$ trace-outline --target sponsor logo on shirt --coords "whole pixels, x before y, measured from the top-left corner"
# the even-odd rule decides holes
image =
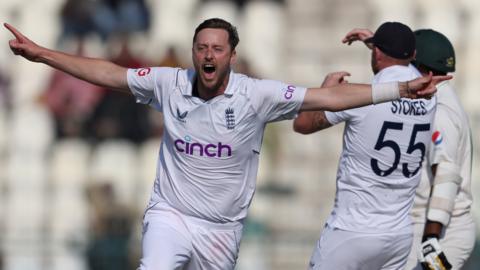
[[[235,120],[234,109],[230,107],[225,110],[225,117],[227,129],[234,129],[235,125]]]
[[[151,68],[143,68],[136,70],[137,71],[137,75],[143,77],[141,76],[145,76],[147,75],[151,72]]]
[[[443,140],[443,136],[442,135],[439,131],[435,131],[432,135],[432,141],[435,145],[439,145]]]
[[[292,85],[288,85],[287,89],[285,91],[284,95],[285,99],[289,100],[290,99],[293,97],[293,94],[296,89],[296,87]]]
[[[174,145],[176,150],[181,153],[184,153],[188,155],[202,156],[213,157],[222,157],[226,156],[228,157],[232,156],[232,150],[231,146],[227,144],[223,144],[222,142],[203,144],[202,143],[193,141],[191,137],[187,135],[182,139],[178,139],[174,141]]]
[[[188,111],[186,111],[182,113],[178,107],[177,110],[177,119],[180,121],[185,123],[186,122],[185,119],[188,113]]]

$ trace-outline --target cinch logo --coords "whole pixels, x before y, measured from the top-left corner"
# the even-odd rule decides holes
[[[144,76],[149,74],[151,70],[151,68],[142,68],[138,70],[137,73],[138,76]]]
[[[291,99],[293,96],[293,94],[296,89],[296,87],[292,85],[288,85],[287,89],[284,95],[285,99]]]
[[[432,135],[432,142],[436,145],[440,144],[443,140],[443,137],[439,131],[435,131]]]
[[[232,155],[232,151],[231,146],[219,142],[216,144],[211,144],[211,143],[204,145],[198,142],[192,142],[191,136],[186,135],[184,140],[180,139],[174,140],[174,145],[177,151],[190,155],[196,155],[203,156],[205,155],[209,157],[219,157],[226,156],[230,157]]]

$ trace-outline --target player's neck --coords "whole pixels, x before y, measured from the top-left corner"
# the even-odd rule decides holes
[[[387,58],[383,60],[385,61],[382,61],[382,69],[393,66],[408,66],[410,62],[410,59],[398,59],[389,57],[385,57]]]
[[[206,101],[220,95],[223,95],[228,85],[229,80],[229,76],[227,75],[224,80],[222,80],[217,84],[212,87],[208,87],[203,84],[198,78],[195,81],[192,93],[192,95],[200,98]]]

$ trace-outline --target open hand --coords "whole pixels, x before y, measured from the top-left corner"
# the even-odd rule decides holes
[[[334,72],[327,74],[321,86],[322,88],[325,87],[330,87],[335,86],[339,84],[345,83],[349,83],[348,82],[344,77],[346,76],[350,76],[350,73],[344,71],[340,71],[338,72]]]
[[[342,43],[346,43],[350,45],[355,41],[360,41],[364,42],[367,39],[373,36],[373,32],[368,29],[363,29],[355,28],[346,34],[346,36],[342,39]],[[372,45],[370,44],[365,43],[365,44],[368,48],[372,49]]]
[[[4,23],[5,28],[7,28],[15,37],[15,39],[10,39],[9,44],[10,48],[15,55],[20,55],[29,60],[34,62],[38,62],[40,61],[39,57],[40,53],[43,48],[39,46],[25,36],[15,28],[8,23]]]

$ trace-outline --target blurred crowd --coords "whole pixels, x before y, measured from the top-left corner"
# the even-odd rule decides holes
[[[371,13],[362,9],[329,9],[341,2],[371,10],[370,4],[377,1],[322,1],[325,7],[319,11],[313,7],[319,1],[254,0],[54,0],[62,4],[56,10],[59,29],[53,44],[57,49],[77,55],[92,56],[92,39],[99,48],[101,56],[123,66],[133,68],[153,66],[190,67],[190,42],[195,26],[181,20],[164,22],[161,14],[180,12],[174,9],[152,9],[152,6],[166,6],[174,1],[178,6],[191,5],[188,15],[182,14],[182,18],[195,15],[200,18],[222,10],[222,16],[239,26],[240,37],[239,58],[234,70],[248,75],[282,79],[282,75],[303,85],[311,82],[318,83],[326,72],[341,68],[352,69],[354,74],[370,76],[368,69],[361,65],[345,67],[346,60],[358,59],[359,50],[349,54],[344,51],[329,51],[332,46],[340,47],[336,39],[344,30],[325,27],[320,31],[313,26],[329,25],[324,20],[340,20],[348,29],[353,25],[349,20],[373,23]],[[321,141],[312,136],[299,140],[289,133],[283,133],[282,126],[271,125],[265,132],[263,159],[259,173],[259,188],[251,209],[251,219],[247,220],[238,269],[297,269],[298,265],[304,266],[330,205],[324,202],[333,198],[336,159],[331,153],[338,154],[340,131],[334,130],[326,133]],[[60,149],[65,141],[80,141],[89,146],[88,159],[101,143],[113,141],[126,141],[137,149],[149,148],[153,155],[148,160],[153,161],[161,139],[163,125],[161,115],[149,107],[137,105],[133,97],[86,83],[60,71],[49,69],[45,83],[36,86],[34,103],[47,109],[48,116],[52,121],[53,142],[46,151],[50,156],[53,148]],[[82,184],[81,196],[86,202],[88,227],[86,239],[68,238],[64,244],[67,250],[85,260],[85,266],[76,270],[111,270],[134,269],[138,264],[141,229],[139,224],[143,208],[126,204],[116,185],[118,179],[99,179]],[[13,129],[10,121],[16,114],[19,94],[13,79],[14,75],[6,63],[0,63],[0,130]],[[25,267],[21,264],[12,270],[31,270],[58,269],[50,267],[56,252],[53,247],[51,251],[40,251],[41,255],[48,258],[43,265]],[[0,171],[8,166],[6,160],[15,165],[12,153],[0,147]],[[16,186],[9,187],[0,180],[0,196],[14,198],[13,191]],[[1,253],[6,253],[5,247],[15,250],[15,244],[5,244],[8,235],[4,233]],[[39,192],[21,186],[21,198],[29,198],[28,194]],[[20,163],[29,162],[30,151],[13,153],[22,155]],[[248,4],[269,2],[255,13]],[[0,145],[14,144],[7,141],[7,135],[0,132]],[[290,5],[290,27],[286,27],[286,5]],[[144,47],[140,49],[135,43],[145,42],[144,36],[150,37]],[[158,43],[169,30],[169,42]],[[479,126],[480,118],[478,113],[471,126]],[[0,220],[1,232],[7,231],[5,221]],[[304,61],[302,65],[287,61],[293,58]],[[47,183],[39,189],[52,189],[53,183]],[[296,27],[302,29],[301,36],[290,30]],[[472,255],[473,260],[480,261],[479,251]],[[401,14],[401,10],[383,8],[386,13],[395,11]],[[6,206],[0,205],[0,214],[7,211]],[[0,256],[0,267],[8,258]],[[313,182],[312,178],[332,178]],[[10,18],[18,17],[17,11],[13,11]],[[257,24],[260,17],[267,23]],[[416,1],[405,1],[407,7]],[[41,224],[41,232],[49,231]],[[141,199],[146,206],[148,197]],[[28,130],[34,137],[36,130]],[[67,191],[66,200],[72,199]],[[73,208],[66,204],[67,211]],[[139,180],[132,177],[131,182]],[[323,51],[319,53],[313,47]],[[476,99],[470,99],[472,105]]]
[[[60,71],[53,70],[48,85],[39,98],[48,108],[55,121],[56,138],[80,137],[93,143],[114,138],[126,139],[135,143],[142,143],[148,138],[161,136],[162,132],[161,118],[148,108],[144,106],[137,106],[134,99],[128,96],[84,82]],[[87,1],[67,0],[60,11],[62,30],[58,42],[58,47],[64,47],[67,43],[70,51],[75,54],[85,56],[85,37],[91,35],[96,35],[100,38],[107,48],[114,48],[108,56],[109,60],[124,67],[135,68],[146,66],[188,67],[178,56],[176,49],[173,45],[169,46],[161,59],[143,59],[139,56],[134,54],[129,47],[131,35],[135,33],[149,31],[151,14],[144,0],[111,0]],[[238,72],[246,73],[252,75],[248,62],[241,57],[239,62],[235,68]],[[2,90],[2,100],[8,103],[8,80],[2,76],[0,80],[0,86]],[[236,0],[239,9],[245,4],[246,0]]]
[[[110,141],[125,141],[138,146],[150,139],[160,139],[163,131],[161,114],[148,107],[137,105],[134,98],[115,91],[90,84],[57,70],[51,69],[47,79],[34,102],[46,108],[53,123],[54,140],[52,147],[64,141],[80,140],[85,142],[95,149],[96,145]],[[56,43],[56,48],[76,55],[89,56],[86,48],[90,39],[97,39],[106,52],[104,57],[121,66],[132,68],[149,66],[188,67],[173,44],[166,47],[161,58],[146,59],[131,49],[132,39],[136,34],[147,33],[151,30],[151,12],[146,0],[65,0],[57,13],[61,28]],[[139,258],[139,233],[134,225],[138,220],[141,210],[126,204],[116,194],[115,179],[98,179],[90,183],[85,183],[83,192],[88,209],[88,234],[86,238],[71,236],[66,237],[64,245],[74,254],[83,254],[86,267],[91,270],[111,270],[133,269],[137,266]],[[0,103],[2,120],[0,124],[8,123],[7,118],[11,118],[13,111],[11,72],[0,67]],[[235,68],[239,72],[253,75],[247,59],[240,58]],[[243,0],[232,1],[240,11],[247,1]],[[47,262],[44,266],[37,265],[37,269],[49,268]],[[0,270],[4,264],[0,254]],[[7,151],[1,151],[1,155],[8,155]]]

